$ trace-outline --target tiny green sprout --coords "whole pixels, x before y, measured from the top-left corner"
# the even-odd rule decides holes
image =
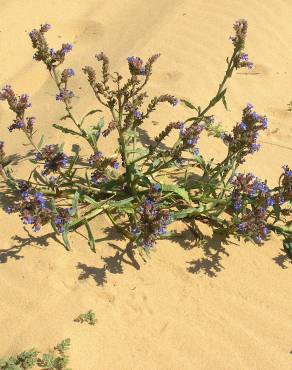
[[[89,311],[83,314],[81,314],[73,321],[77,322],[81,322],[80,323],[86,322],[90,325],[95,325],[97,322],[96,316],[94,312],[91,310],[89,310]]]

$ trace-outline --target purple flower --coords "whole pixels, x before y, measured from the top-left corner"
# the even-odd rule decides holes
[[[66,83],[70,77],[74,76],[75,74],[74,70],[71,68],[67,69],[64,69],[61,75],[61,82]]]
[[[146,70],[144,66],[143,65],[143,61],[141,58],[132,56],[133,57],[128,57],[127,59],[129,66],[130,73],[133,75],[146,75]]]
[[[239,125],[239,127],[242,131],[246,131],[247,127],[246,123],[242,121]]]
[[[132,110],[134,111],[132,112],[134,117],[137,119],[141,119],[142,118],[142,114],[139,110],[135,109],[136,110]]]
[[[263,129],[267,129],[267,127],[268,123],[267,118],[268,117],[264,116],[261,122],[262,122],[262,125]]]
[[[58,214],[55,216],[54,221],[54,222],[59,233],[63,233],[65,230],[65,226],[70,222],[71,216],[70,212],[70,208],[59,208],[58,210]]]
[[[62,45],[62,49],[61,50],[65,53],[67,53],[71,51],[73,47],[73,45],[69,43],[66,43]]]
[[[260,148],[260,144],[253,143],[251,146],[251,147],[249,152],[252,153],[253,153],[259,150]]]
[[[180,100],[176,98],[174,98],[173,102],[171,104],[174,106],[178,105],[180,102]]]
[[[269,206],[273,206],[275,204],[275,200],[271,197],[268,197],[266,201],[266,204],[269,208]]]
[[[59,101],[64,101],[62,102],[68,101],[72,98],[74,97],[74,93],[73,92],[68,90],[64,88],[60,90],[60,93],[56,95],[56,100]]]
[[[259,119],[259,116],[256,112],[252,112],[252,118],[256,121],[260,120]]]
[[[113,166],[113,168],[117,170],[119,167],[119,163],[118,162],[114,162],[112,166]]]

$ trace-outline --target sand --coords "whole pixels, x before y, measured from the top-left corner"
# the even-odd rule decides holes
[[[292,369],[292,275],[291,262],[285,257],[280,238],[274,235],[262,248],[241,242],[223,245],[218,238],[209,237],[205,248],[194,244],[186,232],[179,242],[160,241],[146,263],[139,259],[139,271],[127,261],[118,266],[113,258],[117,249],[126,246],[117,233],[108,233],[109,223],[102,217],[92,222],[97,242],[97,254],[91,253],[85,239],[79,235],[71,236],[72,251],[68,252],[57,242],[51,230],[46,228],[33,240],[34,234],[23,229],[17,215],[7,216],[2,209],[7,203],[3,188],[1,197],[0,292],[0,358],[33,347],[45,351],[62,339],[70,337],[72,342],[70,353],[72,370],[182,370],[205,369]],[[126,56],[137,55],[145,59],[155,52],[161,52],[148,90],[150,95],[170,93],[204,106],[215,91],[225,69],[225,58],[233,51],[229,38],[235,20],[244,17],[249,23],[247,50],[256,68],[251,72],[242,70],[235,74],[229,85],[227,96],[229,111],[220,106],[212,111],[227,129],[241,118],[241,111],[247,102],[252,102],[260,114],[267,114],[270,128],[261,135],[262,150],[247,161],[245,168],[274,185],[281,171],[281,165],[291,163],[292,112],[287,111],[287,105],[292,98],[292,3],[288,0],[259,1],[255,0],[212,0],[207,2],[198,0],[113,0],[105,1],[49,0],[45,1],[27,0],[1,1],[0,34],[0,86],[10,83],[18,93],[27,92],[31,97],[40,132],[45,133],[48,142],[54,143],[63,139],[51,126],[64,112],[54,99],[55,87],[43,65],[32,60],[32,50],[27,33],[46,21],[54,26],[47,39],[56,47],[63,42],[74,42],[74,48],[65,65],[72,67],[78,72],[72,86],[80,97],[74,104],[75,114],[80,115],[96,104],[81,69],[84,65],[95,65],[94,54],[102,50],[110,57],[112,70],[127,72]],[[23,138],[19,132],[10,134],[6,128],[13,117],[3,101],[0,105],[1,139],[5,141],[7,155],[17,153],[18,164],[12,168],[17,176],[27,176],[29,166],[24,157],[30,148],[22,146]],[[144,127],[152,136],[171,120],[189,117],[192,112],[181,106],[174,109],[164,105]],[[201,151],[208,156],[222,157],[225,148],[204,137],[200,145]],[[73,321],[75,317],[91,308],[99,320],[95,326],[82,325]],[[110,150],[114,144],[114,135],[102,143],[103,150]],[[65,142],[68,151],[75,140],[71,138]],[[110,272],[103,269],[105,262],[109,262]]]

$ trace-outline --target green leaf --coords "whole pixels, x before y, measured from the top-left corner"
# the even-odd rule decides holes
[[[173,192],[177,194],[182,198],[188,202],[190,202],[190,200],[188,192],[183,188],[179,187],[178,185],[166,184],[162,184],[162,192]]]
[[[129,203],[136,198],[132,197],[129,197],[129,198],[123,200],[117,201],[111,201],[109,204],[111,208],[115,208],[119,209],[125,205]]]
[[[82,118],[80,125],[81,126],[83,125],[85,118],[89,116],[90,115],[94,114],[98,112],[103,112],[99,109],[95,109],[90,111]]]
[[[228,110],[227,104],[225,96],[225,94],[222,98],[222,101],[224,106],[226,110],[227,112]]]
[[[95,133],[93,131],[89,131],[88,130],[87,135],[92,145],[96,150],[97,146],[97,139],[99,137],[99,133],[97,138],[96,136]]]
[[[69,349],[71,342],[70,338],[65,338],[67,339],[62,340],[60,343],[55,346],[55,349],[60,352],[62,353],[68,350],[69,350]]]
[[[71,216],[75,215],[77,211],[79,198],[80,197],[80,193],[77,191],[76,191],[73,198],[72,203],[71,211],[70,212]]]
[[[100,205],[100,203],[95,200],[87,195],[83,195],[83,200],[96,207],[99,207]]]
[[[89,212],[84,216],[81,218],[75,220],[69,224],[68,225],[68,232],[69,230],[71,231],[75,230],[84,224],[84,220],[88,220],[89,221],[95,217],[99,214],[103,212],[103,208],[97,208],[99,209],[94,209],[94,210]]]
[[[90,247],[93,252],[96,252],[95,243],[95,241],[89,224],[87,220],[85,218],[84,223],[84,224],[87,230],[88,234],[88,242]]]
[[[60,125],[56,124],[53,124],[53,127],[61,131],[66,134],[76,135],[78,136],[82,136],[81,134],[71,129],[69,129]]]
[[[65,247],[69,252],[70,248],[70,243],[68,237],[68,225],[65,225],[64,229],[65,227],[65,229],[63,233],[62,232],[62,236],[64,243]]]
[[[223,98],[227,90],[227,88],[224,89],[224,90],[211,100],[210,105],[210,107],[212,107]]]
[[[42,135],[40,140],[38,144],[37,143],[37,148],[39,148],[39,150],[42,146],[44,142],[44,135]]]
[[[66,115],[60,118],[61,122],[62,120],[66,120],[66,119],[70,118],[70,115]]]
[[[291,257],[292,257],[292,238],[288,238],[290,237],[286,238],[283,241],[283,245],[286,250],[287,250]]]
[[[97,121],[99,122],[95,125],[91,126],[91,129],[97,131],[99,131],[103,128],[104,124],[104,117],[102,117]]]
[[[125,131],[125,136],[129,138],[137,138],[139,137],[139,133],[138,135],[137,131],[129,129]]]
[[[176,212],[175,212],[171,214],[171,218],[174,220],[186,218],[192,216],[201,214],[203,210],[202,207],[199,207],[195,208],[189,208]]]
[[[149,149],[143,148],[138,148],[134,149],[130,146],[128,146],[124,149],[126,149],[126,153],[131,154],[131,153],[135,153],[143,155],[145,155],[149,153]]]
[[[18,189],[16,181],[13,176],[12,177],[11,171],[8,167],[6,170],[6,174],[7,178],[6,182],[10,189],[15,190],[17,190]]]
[[[180,99],[181,102],[185,104],[188,108],[193,109],[197,111],[198,111],[197,107],[196,107],[190,102],[184,99]]]
[[[65,143],[63,141],[62,143],[58,145],[58,152],[61,153],[63,152],[64,147]]]

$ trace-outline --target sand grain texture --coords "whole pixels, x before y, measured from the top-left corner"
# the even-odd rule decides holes
[[[66,252],[55,240],[50,230],[45,228],[35,241],[23,228],[16,215],[7,216],[1,208],[0,279],[0,358],[35,346],[44,352],[66,336],[71,338],[71,367],[75,370],[128,370],[267,369],[292,369],[292,266],[283,253],[280,239],[274,236],[261,248],[242,243],[223,246],[218,239],[210,237],[205,250],[189,241],[186,233],[180,243],[161,241],[147,263],[140,260],[140,272],[128,264],[116,265],[113,257],[117,248],[126,245],[117,234],[107,234],[108,222],[102,217],[93,222],[97,244],[97,255],[91,253],[84,239],[77,235],[72,238],[72,252]],[[247,102],[252,102],[258,112],[268,114],[269,130],[261,135],[262,150],[247,161],[245,168],[274,185],[281,171],[281,164],[291,164],[292,112],[287,112],[287,105],[292,97],[292,2],[288,0],[261,1],[213,0],[207,2],[198,0],[111,0],[105,1],[49,0],[1,1],[0,47],[0,86],[10,83],[18,93],[28,92],[33,104],[31,111],[37,117],[39,128],[52,144],[63,139],[51,126],[64,112],[54,98],[55,88],[44,66],[32,60],[32,50],[27,33],[41,23],[49,22],[53,27],[47,37],[56,47],[63,42],[74,42],[74,48],[64,64],[76,69],[77,75],[71,86],[80,96],[73,106],[78,116],[97,106],[80,68],[86,65],[95,65],[94,54],[102,50],[110,57],[112,70],[127,71],[126,56],[137,55],[145,59],[153,53],[161,52],[162,56],[156,65],[149,89],[149,95],[172,93],[202,106],[210,99],[224,73],[225,59],[232,49],[228,38],[235,20],[244,17],[249,21],[247,51],[255,65],[253,73],[236,72],[229,85],[228,96],[229,112],[218,106],[212,113],[229,129],[241,116],[241,111]],[[19,161],[15,174],[26,177],[28,168],[23,158],[29,148],[23,146],[21,133],[10,134],[6,128],[13,116],[5,104],[0,103],[1,139],[6,142],[6,153],[18,153]],[[154,113],[151,119],[159,125],[150,122],[142,128],[154,135],[171,120],[189,117],[192,112],[182,107],[172,109],[168,106]],[[72,322],[74,318],[89,309],[96,312],[98,323],[93,327]],[[223,156],[224,149],[202,137],[200,150],[208,156]],[[66,140],[66,149],[70,150],[75,138]],[[104,140],[101,147],[106,151],[113,146]],[[2,192],[0,200],[2,206],[8,205]],[[103,269],[106,260],[111,267],[111,272]],[[114,144],[114,135],[107,140]]]

